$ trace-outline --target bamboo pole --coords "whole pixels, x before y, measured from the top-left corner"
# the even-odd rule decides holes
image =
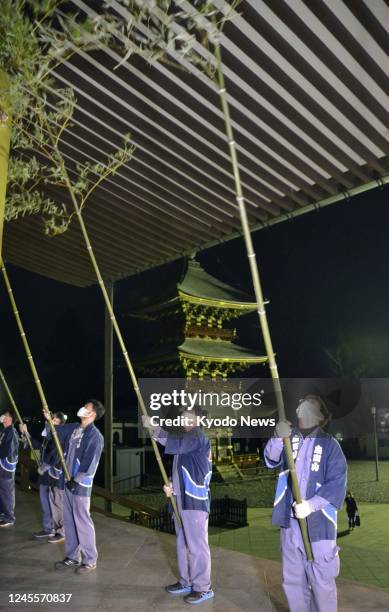
[[[239,210],[240,217],[257,305],[257,311],[267,354],[277,402],[279,420],[286,420],[283,396],[269,328],[266,313],[258,266],[252,240],[240,177],[238,159],[230,115],[225,82],[222,65],[222,55],[219,41],[214,43],[219,94],[225,122],[225,127],[230,153],[236,192],[236,199]],[[291,479],[294,499],[298,503],[302,502],[291,446],[290,438],[283,438],[283,444]],[[312,552],[308,534],[307,523],[305,519],[299,519],[300,527],[307,559],[312,562]]]
[[[0,378],[2,382],[10,401],[10,402],[20,424],[24,425],[22,418],[15,401],[10,389],[8,385],[2,370],[0,369]],[[38,466],[40,465],[40,459],[36,449],[33,448],[30,436],[27,433],[26,438],[28,443],[33,457]]]
[[[43,410],[46,414],[53,439],[67,480],[71,480],[71,478],[65,460],[62,447],[57,434],[43,389],[27,339],[19,313],[13,293],[13,292],[3,260],[0,258],[1,269],[13,311],[26,353],[37,389],[41,400]]]
[[[131,381],[138,400],[141,411],[144,416],[148,416],[144,401],[140,391],[137,378],[132,364],[118,323],[102,276],[95,256],[83,218],[81,210],[76,199],[68,173],[61,155],[59,154],[61,161],[61,168],[73,205],[76,214],[89,256],[97,278],[114,331],[120,346],[121,351],[130,376]],[[169,479],[166,472],[157,443],[150,435],[151,442],[164,483],[169,486]],[[178,526],[181,526],[181,522],[174,496],[170,498]]]
[[[1,258],[5,207],[5,201],[7,181],[8,162],[11,131],[11,121],[9,115],[9,109],[2,105],[1,97],[0,100],[0,256]],[[5,72],[0,69],[0,90],[6,90],[8,85],[8,80]]]

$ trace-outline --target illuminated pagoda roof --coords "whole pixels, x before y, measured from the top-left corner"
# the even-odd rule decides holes
[[[234,342],[212,338],[186,338],[178,347],[172,345],[156,347],[156,351],[151,351],[147,356],[145,355],[136,361],[137,370],[143,375],[151,370],[154,374],[163,375],[173,374],[178,375],[185,373],[189,378],[193,376],[201,378],[208,376],[214,377],[219,376],[226,377],[235,372],[242,371],[255,364],[265,364],[268,358]]]
[[[141,317],[143,313],[145,317],[164,316],[164,311],[170,311],[175,308],[180,308],[180,303],[186,303],[200,306],[230,311],[231,318],[242,315],[242,311],[247,313],[256,310],[256,304],[250,295],[226,283],[206,272],[195,259],[185,259],[184,268],[173,272],[172,276],[164,282],[163,289],[156,292],[151,286],[148,293],[140,298],[135,309],[131,314]]]
[[[250,296],[242,291],[225,283],[204,271],[204,270],[196,260],[192,259],[188,261],[188,266],[185,274],[182,280],[178,285],[179,295],[182,299],[193,303],[214,305],[219,308],[237,308],[248,311],[256,310],[256,304]]]
[[[219,339],[188,338],[178,348],[180,360],[188,376],[197,376],[202,377],[208,375],[214,376],[219,375],[225,377],[237,371],[241,371],[254,364],[262,364],[267,361],[267,357],[263,356],[233,342]]]
[[[190,338],[178,347],[180,354],[184,357],[197,358],[211,360],[219,362],[242,360],[248,363],[261,363],[265,362],[267,358],[259,355],[240,345],[220,339],[212,339]]]

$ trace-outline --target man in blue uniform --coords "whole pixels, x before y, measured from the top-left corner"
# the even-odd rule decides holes
[[[50,466],[48,471],[49,481],[49,502],[53,525],[53,535],[48,539],[48,543],[59,543],[63,541],[65,537],[64,530],[63,510],[65,481],[62,467],[55,444],[53,447],[50,457]],[[54,413],[54,419],[61,419],[60,422],[55,422],[56,425],[64,425],[66,421],[66,418],[62,419],[63,413]]]
[[[94,478],[104,446],[104,440],[102,435],[93,423],[103,416],[105,411],[103,405],[97,400],[88,400],[83,407],[79,409],[77,416],[81,419],[81,423],[71,423],[57,427],[57,432],[64,449],[66,464],[72,480],[65,483],[63,512],[65,535],[65,548],[66,558],[56,563],[54,567],[58,570],[70,568],[76,569],[78,574],[88,574],[96,569],[98,553],[97,551],[94,525],[90,513],[90,499]]]
[[[15,510],[15,473],[18,459],[19,437],[14,426],[14,415],[9,409],[1,414],[0,419],[3,429],[0,434],[0,527],[8,527],[14,525],[15,521],[14,508]]]
[[[335,579],[339,573],[339,549],[336,544],[337,512],[344,502],[346,491],[347,463],[339,443],[329,434],[322,429],[330,417],[324,401],[318,396],[308,395],[297,406],[298,428],[292,430],[288,421],[281,421],[277,424],[274,437],[268,441],[264,453],[266,465],[270,468],[281,468],[276,489],[272,522],[281,528],[281,544],[283,575],[283,586],[291,612],[337,612],[337,595]],[[291,487],[282,438],[291,437],[292,448],[302,500],[300,504],[293,503]],[[312,549],[313,561],[307,561],[298,520],[307,518],[307,526]]]
[[[199,604],[215,596],[211,586],[211,559],[208,541],[208,522],[210,507],[209,485],[212,474],[212,468],[210,444],[208,439],[197,425],[197,418],[193,411],[185,411],[182,415],[185,422],[183,435],[169,434],[159,427],[151,427],[150,417],[143,417],[143,424],[152,431],[153,438],[164,446],[165,453],[173,456],[172,478],[169,486],[163,486],[166,497],[174,496],[181,521],[180,527],[174,517],[177,540],[177,558],[180,577],[178,582],[165,588],[170,595],[186,595],[184,599],[187,604]]]
[[[26,424],[20,424],[19,429],[24,441],[26,448],[28,443],[27,436],[30,437],[32,446],[40,451],[40,464],[38,468],[39,480],[39,492],[42,511],[42,529],[34,533],[34,537],[38,539],[46,539],[51,543],[56,543],[64,541],[63,520],[63,488],[62,469],[58,461],[57,451],[54,442],[51,437],[50,430],[47,422],[41,434],[41,440],[32,439],[30,435]],[[65,415],[61,412],[55,412],[52,416],[53,425],[63,425],[66,420]]]

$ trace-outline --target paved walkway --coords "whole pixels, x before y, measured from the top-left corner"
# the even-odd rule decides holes
[[[17,524],[12,528],[0,530],[0,610],[39,610],[43,612],[54,610],[112,612],[188,611],[189,606],[183,603],[181,598],[172,598],[164,592],[163,587],[175,580],[175,544],[174,537],[136,526],[98,514],[94,515],[100,556],[98,569],[95,573],[84,577],[75,575],[72,571],[58,574],[53,568],[53,563],[64,557],[63,546],[34,541],[31,536],[32,532],[39,528],[39,508],[37,495],[18,492],[17,497]],[[202,605],[201,612],[224,612],[285,611],[286,607],[280,584],[280,563],[213,546],[212,552],[213,566],[213,584],[216,594],[215,599]],[[385,590],[363,587],[347,581],[339,581],[340,612],[376,612],[389,609],[389,594]],[[72,598],[69,604],[9,604],[9,593],[27,593],[72,593]]]

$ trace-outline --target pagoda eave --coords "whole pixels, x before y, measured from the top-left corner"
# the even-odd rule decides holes
[[[180,357],[200,362],[228,363],[235,364],[262,364],[267,362],[268,358],[265,356],[253,357],[231,358],[213,357],[215,356],[200,355],[189,353],[183,351],[179,351]]]
[[[256,302],[245,302],[247,303],[233,301],[223,300],[219,300],[191,295],[182,291],[179,291],[179,297],[184,301],[193,304],[201,305],[214,308],[223,309],[230,309],[251,312],[256,310],[257,306]]]

